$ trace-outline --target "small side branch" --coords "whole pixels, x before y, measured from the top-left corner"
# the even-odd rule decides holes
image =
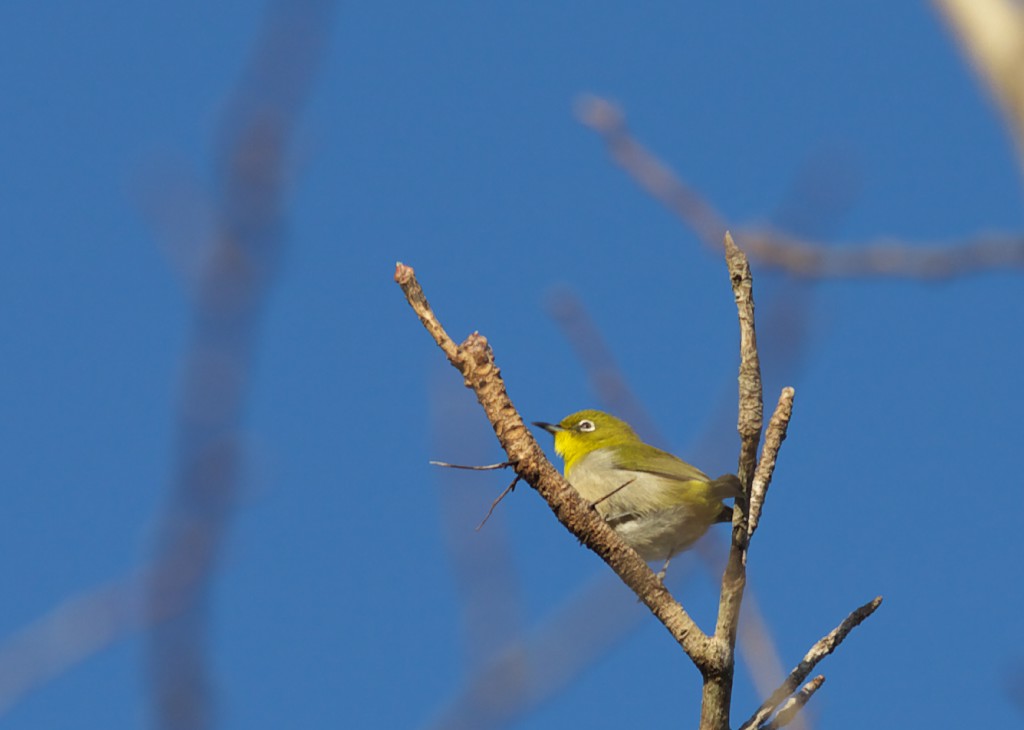
[[[521,476],[517,474],[512,481],[491,504],[485,516],[475,529],[478,531],[485,525],[493,513],[497,505],[510,493],[515,489],[515,487],[521,479]]]
[[[485,471],[503,469],[512,466],[510,462],[504,462],[487,465],[463,465],[434,460],[429,461],[430,465],[462,470]]]
[[[491,349],[485,337],[475,332],[459,346],[448,335],[431,309],[412,268],[399,263],[396,267],[395,278],[421,322],[455,368],[462,374],[466,386],[473,390],[515,472],[544,498],[558,520],[584,544],[604,560],[662,623],[702,672],[711,664],[714,652],[711,642],[635,551],[624,543],[593,507],[574,490],[548,461],[509,398]]]
[[[883,597],[879,596],[855,610],[838,626],[834,630],[814,644],[801,661],[791,672],[783,683],[740,728],[740,730],[754,730],[761,727],[782,705],[806,679],[817,664],[836,649],[854,628],[875,612],[882,602]]]
[[[802,687],[799,692],[788,699],[781,705],[777,714],[772,719],[760,726],[759,730],[777,730],[792,722],[814,694],[824,683],[825,679],[824,675],[819,675]]]
[[[751,489],[747,536],[748,542],[756,530],[762,510],[764,501],[774,470],[779,450],[786,436],[789,421],[791,417],[795,392],[792,387],[786,387],[782,391],[777,405],[766,430],[765,439],[760,460],[756,468]]]

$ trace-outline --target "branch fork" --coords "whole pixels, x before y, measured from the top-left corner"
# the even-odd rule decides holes
[[[729,730],[737,632],[746,579],[747,552],[761,516],[763,505],[792,412],[794,389],[785,387],[771,416],[762,446],[763,394],[755,331],[752,278],[747,257],[726,231],[724,239],[725,254],[740,325],[739,409],[738,430],[742,440],[737,473],[745,491],[734,506],[731,548],[723,576],[718,615],[713,635],[704,633],[643,560],[567,482],[545,456],[510,399],[487,339],[476,331],[459,345],[449,336],[434,313],[411,267],[397,263],[394,277],[420,321],[454,367],[462,374],[466,386],[473,390],[509,460],[479,469],[511,467],[517,476],[506,492],[522,479],[546,501],[558,520],[586,546],[600,556],[661,622],[694,663],[704,678],[700,730]],[[801,663],[743,726],[743,730],[767,730],[788,724],[824,682],[823,675],[801,685],[819,660],[835,649],[849,632],[880,605],[880,597],[853,612],[842,624],[815,645]]]

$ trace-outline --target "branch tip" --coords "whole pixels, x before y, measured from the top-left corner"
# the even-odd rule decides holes
[[[774,717],[768,722],[760,726],[760,730],[776,730],[789,724],[806,705],[810,699],[825,682],[825,675],[818,675],[806,684],[795,694],[783,703]]]
[[[574,101],[573,106],[575,115],[580,122],[604,134],[611,134],[622,131],[625,125],[625,119],[621,108],[612,101],[590,93],[586,93],[578,96]]]
[[[853,629],[874,613],[883,601],[882,596],[878,596],[854,610],[834,629],[812,646],[801,661],[790,673],[786,679],[740,728],[740,730],[766,730],[772,727],[782,727],[767,722],[772,715],[783,712],[780,708],[785,707],[787,702],[802,696],[809,687],[817,682],[816,686],[808,693],[804,703],[824,680],[823,676],[816,677],[796,694],[797,689],[819,662],[834,651],[840,645]]]
[[[766,431],[760,459],[757,464],[751,487],[749,505],[749,517],[747,527],[748,541],[752,536],[757,528],[768,488],[771,482],[780,448],[787,435],[788,424],[791,418],[795,391],[792,387],[784,387],[781,392],[777,405],[769,421]]]
[[[394,279],[397,283],[403,286],[415,277],[415,273],[413,268],[404,264],[400,261],[396,263]]]
[[[731,230],[726,230],[724,234],[723,240],[725,249],[728,254],[732,254],[739,250],[731,234]]]

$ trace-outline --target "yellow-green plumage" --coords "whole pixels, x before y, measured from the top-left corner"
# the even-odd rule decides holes
[[[586,499],[590,501],[621,537],[647,561],[664,560],[689,547],[711,527],[729,513],[722,500],[740,495],[740,482],[733,474],[712,479],[698,469],[670,454],[643,442],[627,423],[599,410],[585,410],[570,415],[557,424],[536,423],[554,435],[556,452],[564,459],[566,480]]]

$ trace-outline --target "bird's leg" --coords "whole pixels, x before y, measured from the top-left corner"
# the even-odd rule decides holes
[[[667,570],[671,561],[671,555],[665,559],[665,561],[663,565],[656,575],[657,578],[664,583],[664,580],[666,576]]]

